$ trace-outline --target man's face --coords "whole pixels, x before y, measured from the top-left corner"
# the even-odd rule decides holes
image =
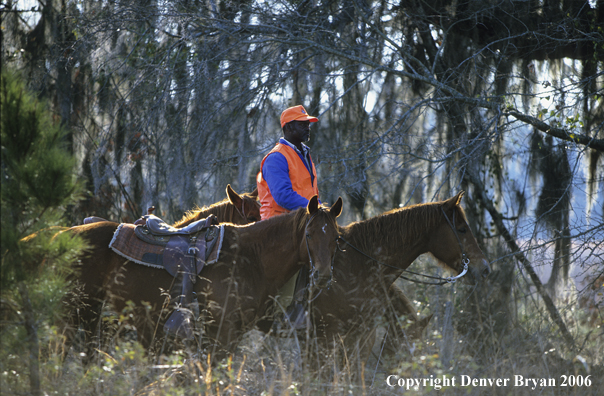
[[[292,121],[288,124],[290,127],[290,134],[292,138],[301,142],[307,142],[310,137],[310,121]]]

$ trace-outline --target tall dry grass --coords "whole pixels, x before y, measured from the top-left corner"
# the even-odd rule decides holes
[[[211,353],[199,346],[159,356],[150,355],[135,341],[136,332],[128,323],[129,312],[116,313],[104,312],[105,331],[94,358],[88,363],[77,344],[66,352],[63,337],[56,328],[46,324],[40,327],[42,390],[49,395],[366,395],[433,394],[466,395],[600,395],[604,389],[604,340],[601,314],[594,322],[589,311],[581,310],[577,295],[571,293],[555,301],[577,344],[574,350],[566,345],[537,296],[515,271],[504,265],[496,267],[486,288],[459,285],[437,288],[404,283],[405,292],[411,297],[420,317],[434,313],[422,340],[398,340],[396,355],[385,356],[381,337],[375,342],[371,356],[365,365],[360,364],[358,356],[342,347],[342,340],[336,340],[324,347],[310,332],[302,332],[285,337],[277,337],[252,330],[246,334],[235,355],[224,361],[213,362]],[[20,326],[10,327],[5,320],[2,327],[0,358],[0,391],[2,395],[28,395],[27,353],[16,342]],[[516,386],[515,377],[555,380],[556,386]],[[481,386],[480,380],[508,379],[507,386]],[[575,386],[560,386],[563,378],[572,379]],[[377,329],[380,336],[385,335],[388,323]],[[471,379],[478,381],[475,386],[461,383]],[[420,381],[419,385],[409,386],[409,380]],[[431,264],[419,267],[430,272]],[[448,378],[449,386],[443,388],[444,378]]]

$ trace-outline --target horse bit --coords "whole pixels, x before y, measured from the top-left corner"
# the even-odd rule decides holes
[[[405,269],[402,271],[418,276],[420,276],[432,279],[440,280],[442,282],[427,282],[413,279],[400,275],[401,278],[412,282],[433,285],[443,285],[449,283],[455,283],[457,279],[461,278],[467,273],[470,260],[467,256],[463,248],[463,246],[454,225],[455,217],[455,211],[453,214],[453,224],[444,211],[441,206],[441,210],[450,227],[451,227],[459,245],[462,256],[462,262],[464,266],[461,273],[455,276],[445,278],[427,275],[418,273]],[[343,252],[345,251],[340,247],[339,242],[342,241],[366,257],[384,266],[399,270],[401,270],[401,268],[384,263],[368,255],[340,236],[338,236],[337,241],[339,250]]]

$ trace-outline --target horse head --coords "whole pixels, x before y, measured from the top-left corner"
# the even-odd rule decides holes
[[[236,224],[246,224],[255,222],[261,220],[260,211],[260,204],[257,199],[258,194],[257,187],[253,192],[240,195],[232,189],[229,183],[226,188],[227,197],[231,204],[235,207],[237,214],[237,221],[231,221]]]
[[[319,288],[325,288],[330,284],[332,276],[332,265],[333,259],[337,246],[337,239],[339,235],[338,225],[336,219],[341,213],[342,209],[342,200],[341,196],[330,208],[323,207],[319,205],[317,196],[315,195],[310,199],[306,209],[305,240],[303,249],[307,251],[309,257],[311,268],[311,284]]]
[[[464,192],[462,191],[455,196],[445,201],[443,201],[440,208],[442,220],[435,231],[430,236],[429,244],[431,253],[440,261],[460,275],[467,273],[468,276],[462,276],[467,283],[474,284],[482,279],[487,277],[491,270],[487,261],[476,240],[468,223],[464,212],[460,204]]]

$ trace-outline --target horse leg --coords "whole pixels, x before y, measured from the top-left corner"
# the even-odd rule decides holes
[[[91,225],[73,227],[65,231],[83,237],[90,245],[91,249],[84,254],[76,266],[72,280],[75,286],[71,292],[66,295],[65,302],[69,310],[64,333],[66,339],[65,356],[76,339],[80,338],[78,334],[83,334],[83,345],[79,350],[85,351],[84,363],[89,362],[93,355],[95,348],[99,346],[100,338],[94,339],[96,334],[102,333],[100,329],[102,312],[107,295],[105,285],[109,276],[125,261],[109,249],[108,245],[117,226],[117,223],[103,222]]]
[[[161,307],[155,306],[140,307],[135,316],[135,320],[134,324],[137,332],[137,339],[144,349],[157,356],[166,355],[174,351],[177,343],[174,336],[164,333],[164,324],[168,317],[171,311],[168,307],[169,303],[169,295],[164,296],[164,302]]]
[[[98,345],[99,339],[95,339],[95,335],[99,333],[100,320],[104,302],[101,294],[91,297],[88,288],[84,285],[78,284],[64,297],[64,303],[67,308],[67,313],[65,318],[61,324],[63,337],[65,341],[63,351],[63,361],[67,358],[69,351],[73,348],[76,352],[81,353],[83,363],[87,364],[93,356],[94,351]]]
[[[359,347],[359,376],[369,374],[374,372],[373,367],[368,367],[367,364],[371,355],[375,341],[377,337],[376,331],[377,329],[373,328],[369,333],[363,340]]]
[[[342,367],[346,369],[350,374],[352,383],[359,383],[366,382],[367,377],[370,373],[373,373],[373,367],[369,367],[367,364],[371,356],[376,337],[376,328],[363,331],[362,336],[350,334],[348,334],[344,340],[344,346],[346,355],[345,360],[342,361]]]
[[[406,296],[401,288],[395,282],[388,288],[387,295],[388,306],[385,313],[386,325],[386,332],[383,342],[383,350],[380,352],[383,359],[388,360],[394,357],[402,346],[408,341],[405,331],[400,322],[400,318],[405,316],[409,322],[415,322],[417,319],[417,314],[411,302]]]
[[[393,358],[402,347],[415,340],[419,340],[432,315],[420,320],[411,302],[404,293],[402,289],[394,282],[389,288],[387,294],[387,299],[389,306],[386,312],[386,319],[388,324],[386,338],[384,341],[383,355],[386,359]],[[401,316],[406,318],[407,324],[401,323]]]

